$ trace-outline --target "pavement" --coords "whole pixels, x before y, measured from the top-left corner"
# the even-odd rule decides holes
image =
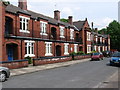
[[[40,71],[42,70],[46,70],[55,68],[67,66],[80,63],[83,62],[90,61],[90,58],[86,58],[88,59],[76,60],[65,62],[60,63],[48,64],[44,65],[36,66],[29,65],[28,67],[17,69],[12,69],[10,70],[11,74],[11,76],[15,76],[27,74]]]

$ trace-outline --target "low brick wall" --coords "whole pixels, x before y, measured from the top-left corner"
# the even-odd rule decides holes
[[[79,60],[87,58],[91,58],[91,55],[78,55],[74,56],[75,61],[76,60]]]
[[[47,64],[51,64],[55,63],[64,62],[72,60],[72,57],[70,56],[66,56],[64,57],[51,57],[45,58],[33,59],[33,66],[42,65]]]
[[[16,69],[26,67],[28,67],[28,60],[15,60],[13,61],[8,61],[0,62],[0,66],[4,67],[8,67],[10,69]]]

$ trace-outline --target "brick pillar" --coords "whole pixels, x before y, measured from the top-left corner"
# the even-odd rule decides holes
[[[4,37],[4,33],[5,27],[4,29],[5,23],[5,6],[1,0],[0,2],[0,61],[3,61],[3,50],[4,52],[3,47],[3,43]]]

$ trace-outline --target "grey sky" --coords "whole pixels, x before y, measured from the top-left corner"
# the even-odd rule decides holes
[[[95,28],[98,27],[100,29],[107,26],[109,22],[114,21],[112,20],[117,20],[118,18],[118,1],[120,0],[106,0],[102,1],[98,0],[28,0],[28,9],[48,16],[53,17],[53,11],[57,9],[61,11],[61,18],[68,18],[68,16],[72,15],[74,19],[74,21],[81,20],[85,20],[83,19],[88,18],[89,24],[91,24],[91,22],[94,22],[94,26]],[[11,3],[17,6],[17,0],[9,0]]]

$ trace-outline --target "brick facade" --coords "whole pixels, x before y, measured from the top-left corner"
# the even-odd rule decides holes
[[[19,60],[25,59],[26,55],[26,53],[28,53],[32,56],[29,56],[33,58],[47,57],[66,56],[65,52],[66,53],[69,53],[66,55],[70,55],[69,54],[76,51],[75,49],[75,45],[77,45],[77,52],[82,51],[86,53],[88,53],[87,50],[87,46],[92,44],[91,40],[89,41],[88,42],[87,38],[88,37],[87,32],[93,33],[90,30],[90,28],[87,19],[84,22],[82,29],[77,28],[77,26],[73,23],[72,18],[73,20],[72,16],[69,16],[69,23],[65,23],[60,21],[60,13],[59,11],[55,11],[54,14],[55,15],[54,18],[51,18],[34,12],[27,10],[26,3],[23,2],[18,4],[22,4],[22,3],[26,6],[21,9],[12,5],[5,6],[1,1],[0,4],[0,13],[2,13],[2,17],[0,14],[0,24],[2,28],[0,28],[0,61],[8,61],[8,59]],[[46,46],[46,42],[51,43],[51,45]],[[68,45],[68,52],[64,45]],[[64,28],[63,32],[61,32],[61,28],[59,27],[63,27]],[[61,33],[64,33],[63,37],[61,37]],[[47,56],[46,53],[50,54],[52,54]],[[26,30],[21,30],[21,28],[23,28]],[[21,6],[22,5],[18,6],[21,7]],[[48,50],[46,49],[47,47],[48,49]],[[11,55],[12,52],[12,57]],[[44,28],[43,26],[44,24]],[[73,29],[73,33],[72,31]],[[72,40],[71,38],[72,36]]]

